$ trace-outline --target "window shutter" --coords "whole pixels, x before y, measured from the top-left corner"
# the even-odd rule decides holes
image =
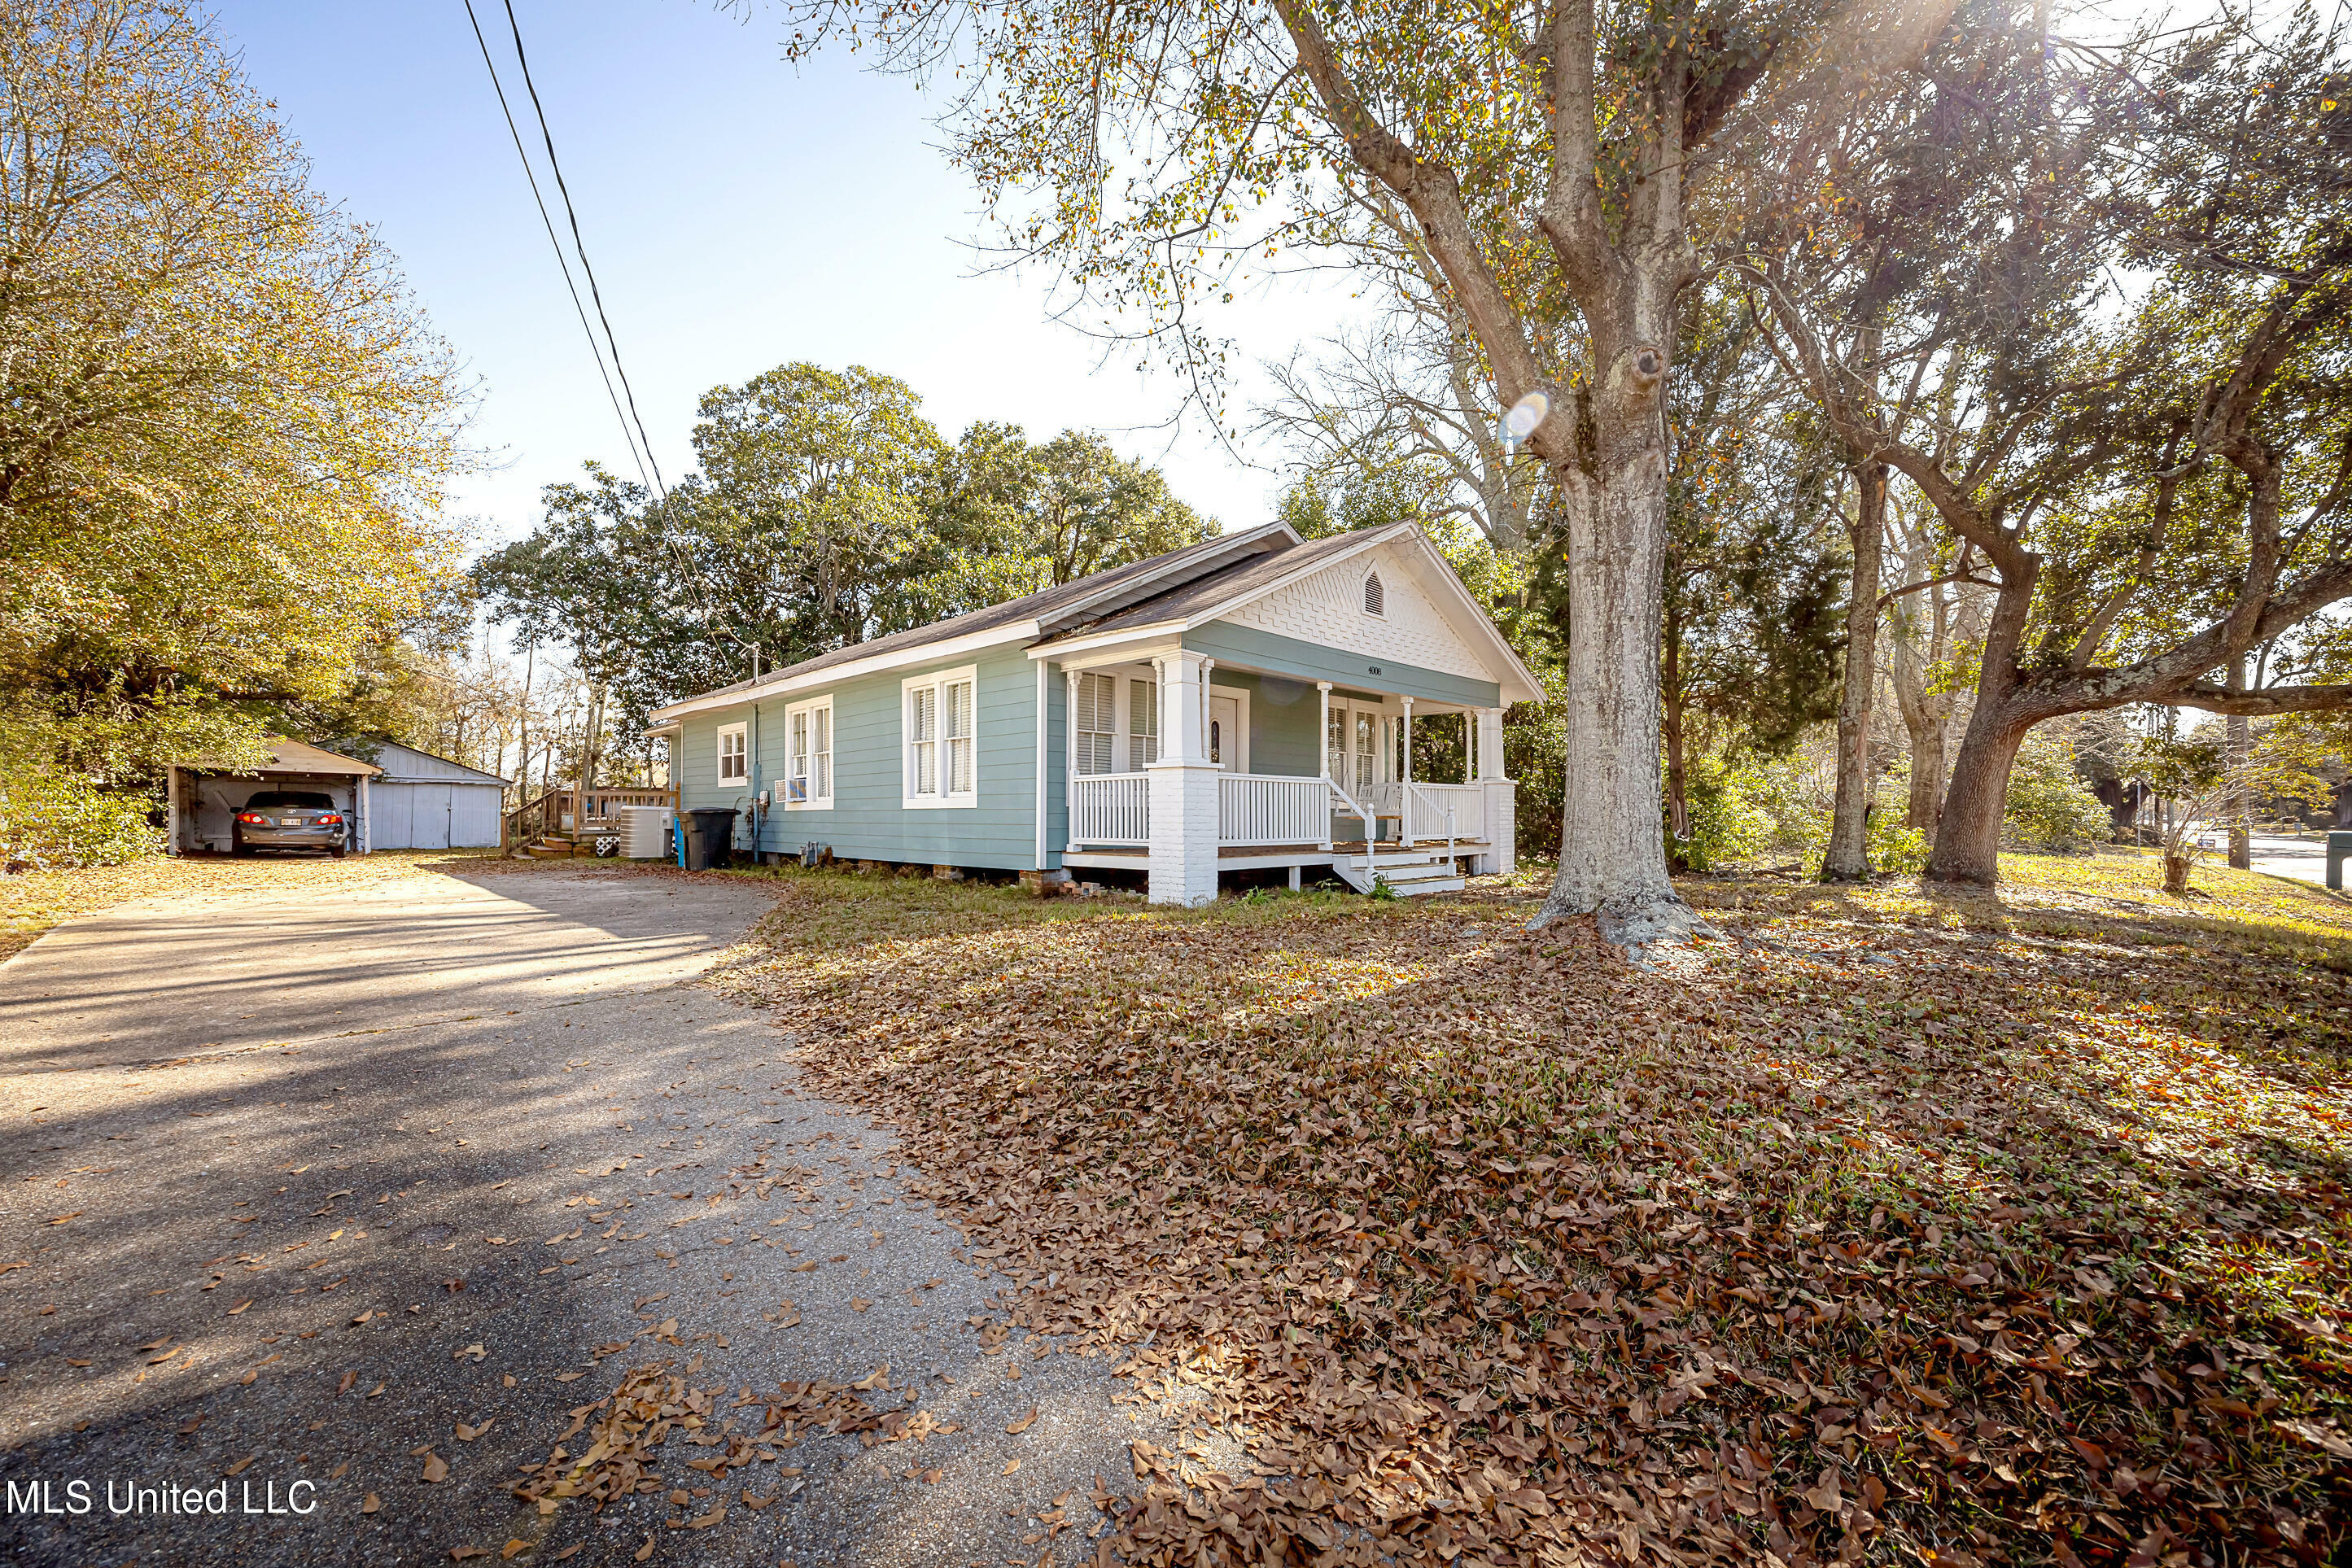
[[[813,789],[815,798],[828,800],[832,797],[831,776],[831,707],[827,706],[815,708],[813,716],[814,730],[814,764]]]
[[[1129,771],[1137,771],[1159,759],[1159,689],[1156,682],[1138,679],[1130,682]]]
[[[948,685],[948,734],[949,761],[947,792],[952,794],[971,793],[973,788],[972,745],[972,685],[965,681]]]
[[[1105,774],[1114,770],[1117,679],[1106,674],[1081,674],[1077,687],[1077,706],[1075,719],[1077,739],[1078,771],[1083,775]]]

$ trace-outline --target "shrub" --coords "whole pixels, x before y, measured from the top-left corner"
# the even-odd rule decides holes
[[[163,852],[163,833],[148,821],[152,803],[145,795],[102,789],[82,775],[37,769],[0,779],[0,855],[10,864],[26,863],[38,869],[115,864]]]
[[[1686,870],[1706,871],[1726,863],[1753,860],[1771,846],[1776,832],[1773,820],[1754,802],[1759,780],[1752,764],[1731,764],[1715,755],[1698,752],[1685,761],[1685,800],[1688,810],[1689,839],[1678,844],[1670,842],[1669,852]]]
[[[2012,848],[2053,853],[2084,852],[2111,835],[2113,814],[2084,784],[2076,771],[2072,743],[2061,734],[2039,729],[2029,734],[2010,771],[2003,841]]]

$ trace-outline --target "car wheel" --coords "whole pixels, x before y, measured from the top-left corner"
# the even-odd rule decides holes
[[[346,850],[344,846],[335,846],[328,850],[331,857],[339,860],[345,857]]]
[[[243,840],[241,836],[233,837],[232,854],[240,857],[250,856],[252,850]]]

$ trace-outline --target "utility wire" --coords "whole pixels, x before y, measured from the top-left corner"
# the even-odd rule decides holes
[[[582,327],[614,413],[620,422],[635,464],[642,478],[651,486],[654,481],[647,472],[647,453],[641,453],[605,363],[604,353],[587,318],[585,307],[579,295],[564,249],[554,228],[471,1],[466,0],[466,8],[509,132]]]
[[[525,172],[567,286],[641,478],[646,478],[661,500],[667,502],[667,489],[642,421],[579,229],[576,213],[562,175],[545,114],[532,78],[511,0],[503,0],[518,59],[572,235],[573,246],[604,333],[601,347],[574,285],[564,246],[557,235],[488,50],[471,0],[464,2]],[[753,653],[753,673],[757,676],[761,644],[726,629],[724,618],[715,614],[691,556],[665,522],[656,530],[677,559],[684,582],[707,623]],[[605,352],[611,353],[611,373],[605,370]],[[615,376],[621,384],[617,395],[612,383]]]
[[[540,124],[551,171],[566,210],[574,245],[612,353],[614,370],[628,404],[629,413],[648,461],[653,464],[655,486],[667,498],[658,466],[646,434],[601,297],[581,235],[576,215],[557,157],[543,110],[531,76],[511,0],[503,0],[523,78]],[[470,16],[472,0],[467,0]]]

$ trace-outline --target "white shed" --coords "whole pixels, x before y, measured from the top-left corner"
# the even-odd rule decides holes
[[[505,780],[493,774],[392,742],[373,742],[379,774],[368,782],[368,810],[362,820],[363,846],[373,849],[496,847],[501,843]]]

